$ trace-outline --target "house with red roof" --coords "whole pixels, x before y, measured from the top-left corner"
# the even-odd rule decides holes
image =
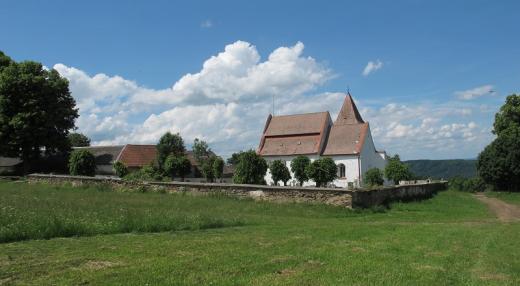
[[[362,185],[364,172],[373,167],[384,169],[387,162],[386,152],[376,150],[372,137],[369,123],[364,121],[359,112],[350,93],[345,96],[340,112],[333,123],[329,111],[323,112],[277,116],[269,115],[267,119],[257,152],[269,162],[276,160],[284,160],[290,171],[290,161],[299,155],[308,156],[312,161],[322,157],[331,157],[337,165],[337,179],[332,183],[338,187],[356,187]],[[269,171],[265,177],[267,184],[273,184]],[[314,182],[310,181],[305,184],[314,186]]]

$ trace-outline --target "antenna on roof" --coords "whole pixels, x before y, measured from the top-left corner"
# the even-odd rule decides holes
[[[347,94],[350,95],[350,88],[348,84],[347,87]]]
[[[273,93],[272,98],[272,114],[274,117],[275,113],[275,96]]]

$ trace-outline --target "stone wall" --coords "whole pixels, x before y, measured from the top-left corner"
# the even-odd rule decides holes
[[[195,194],[221,194],[263,200],[282,202],[315,202],[344,207],[369,207],[387,203],[398,200],[412,200],[432,197],[438,191],[446,188],[446,182],[415,185],[397,186],[393,187],[368,190],[357,189],[353,190],[334,188],[291,187],[235,184],[186,182],[129,182],[110,177],[93,177],[54,175],[31,174],[27,177],[30,182],[42,182],[59,184],[68,183],[75,185],[109,185],[116,189],[127,189],[157,191],[170,193],[183,192],[189,192]]]

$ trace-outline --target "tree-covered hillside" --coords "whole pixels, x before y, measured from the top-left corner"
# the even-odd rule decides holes
[[[467,178],[476,176],[476,160],[452,159],[454,160],[415,160],[405,161],[405,164],[407,164],[412,172],[414,174],[419,177],[429,177],[438,179],[442,178],[446,179],[459,176],[460,177],[467,177]]]

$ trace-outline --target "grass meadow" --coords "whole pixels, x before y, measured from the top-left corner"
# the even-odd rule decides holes
[[[499,223],[485,206],[467,193],[446,190],[431,199],[419,202],[392,204],[389,209],[353,210],[322,205],[258,202],[221,196],[198,196],[175,194],[114,192],[106,188],[59,186],[0,181],[0,284],[51,285],[325,285],[520,285],[520,223]]]

